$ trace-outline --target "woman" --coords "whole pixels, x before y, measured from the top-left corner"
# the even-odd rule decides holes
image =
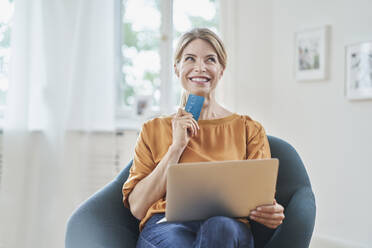
[[[215,89],[225,70],[227,57],[223,44],[216,34],[207,29],[195,29],[186,33],[181,37],[176,50],[174,68],[185,92],[183,96],[182,106],[184,107],[188,93],[204,96],[205,100],[198,122],[194,120],[191,114],[187,112],[181,107],[176,114],[169,117],[156,118],[149,121],[144,124],[136,145],[133,165],[128,179],[123,186],[123,200],[124,204],[140,222],[140,236],[136,247],[254,247],[252,234],[249,227],[248,218],[256,221],[270,228],[277,228],[282,222],[284,218],[284,208],[274,200],[272,205],[262,206],[251,212],[250,217],[243,219],[237,219],[219,216],[200,221],[161,223],[156,223],[165,216],[166,173],[170,164],[181,162],[191,162],[271,158],[270,149],[265,132],[261,125],[247,116],[242,116],[229,111],[215,101]]]

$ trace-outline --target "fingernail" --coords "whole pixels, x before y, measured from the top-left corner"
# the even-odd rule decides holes
[[[252,211],[251,214],[255,215],[257,212],[256,211]]]
[[[260,207],[258,207],[257,210],[260,211],[263,209]]]

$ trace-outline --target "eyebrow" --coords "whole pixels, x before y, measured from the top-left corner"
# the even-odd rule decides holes
[[[217,57],[217,55],[213,54],[209,54],[209,55],[204,56],[206,57]],[[184,54],[184,56],[191,56],[196,57],[196,55],[192,54]]]

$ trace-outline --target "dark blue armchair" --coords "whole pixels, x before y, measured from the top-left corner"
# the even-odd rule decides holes
[[[279,158],[280,162],[278,175],[276,196],[277,202],[284,206],[286,219],[277,229],[273,230],[251,220],[251,226],[255,239],[255,247],[276,248],[304,248],[309,246],[315,222],[315,214],[316,210],[315,199],[307,173],[303,164],[298,154],[293,147],[286,142],[278,138],[268,135],[272,156],[274,158]],[[115,179],[79,206],[68,220],[65,242],[65,248],[132,248],[136,246],[136,242],[139,234],[138,227],[139,222],[122,203],[122,185],[127,179],[132,162],[130,162],[120,173]]]

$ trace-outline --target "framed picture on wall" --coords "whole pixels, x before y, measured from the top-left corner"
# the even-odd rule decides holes
[[[346,85],[345,87],[346,91],[346,95],[348,99],[353,100],[372,99],[372,41],[370,41],[346,46]]]
[[[325,26],[320,28],[316,28],[300,31],[295,33],[295,76],[297,81],[323,80],[327,79],[328,63],[328,49],[330,26]]]

